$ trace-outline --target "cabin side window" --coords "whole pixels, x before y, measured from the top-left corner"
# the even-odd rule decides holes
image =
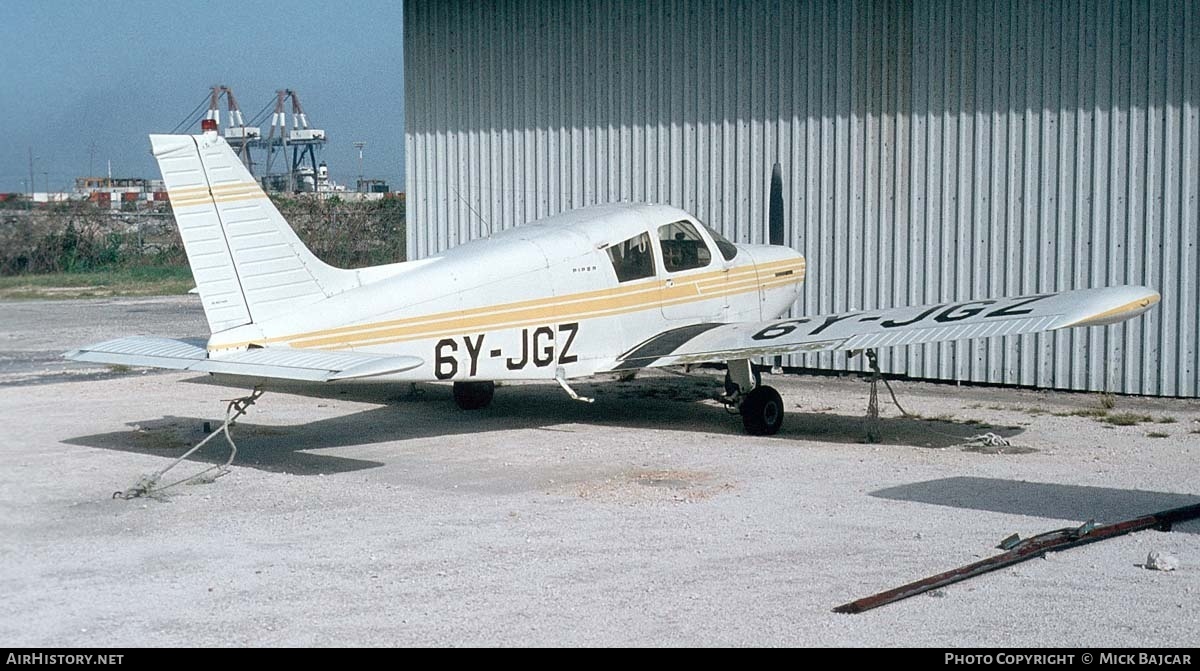
[[[659,227],[659,238],[665,268],[667,272],[674,272],[705,267],[711,263],[712,255],[707,245],[694,226],[689,221],[679,221]]]
[[[619,283],[644,278],[653,277],[655,273],[650,236],[646,232],[625,241],[609,246],[607,250]]]

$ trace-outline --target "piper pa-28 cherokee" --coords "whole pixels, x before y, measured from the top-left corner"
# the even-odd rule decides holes
[[[602,374],[681,364],[724,362],[729,372],[723,402],[739,410],[748,433],[767,436],[779,431],[785,411],[778,392],[756,380],[751,359],[799,352],[848,351],[1110,324],[1139,315],[1159,301],[1159,293],[1142,286],[1123,286],[781,319],[797,299],[805,276],[805,258],[786,246],[733,244],[684,211],[662,205],[610,204],[570,211],[458,246],[426,259],[354,270],[334,269],[319,260],[305,247],[211,122],[200,135],[150,135],[211,332],[207,341],[135,336],[103,342],[68,353],[73,360],[224,374],[257,380],[398,382],[451,381],[456,402],[463,410],[488,406],[497,380],[555,380],[575,399],[569,380]]]

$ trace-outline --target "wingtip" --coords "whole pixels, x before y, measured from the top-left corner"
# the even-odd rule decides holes
[[[421,358],[412,356],[396,356],[366,362],[341,371],[333,372],[325,377],[325,381],[332,382],[385,376],[406,371],[421,366],[424,362]]]
[[[1067,323],[1061,328],[1108,325],[1118,323],[1138,316],[1153,308],[1161,299],[1160,292],[1145,286],[1136,286],[1130,285],[1108,289],[1112,294],[1109,300],[1090,314],[1086,314]]]

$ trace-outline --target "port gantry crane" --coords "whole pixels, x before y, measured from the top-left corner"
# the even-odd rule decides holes
[[[270,102],[247,124],[231,88],[224,85],[213,85],[207,99],[208,108],[203,119],[218,129],[252,175],[257,175],[263,187],[269,190],[293,192],[303,190],[297,180],[311,181],[310,188],[317,191],[321,180],[327,178],[323,167],[318,167],[316,153],[327,141],[326,130],[311,127],[296,91],[291,89],[278,89],[276,93],[269,135],[264,138],[259,124],[263,123]],[[260,175],[256,172],[252,151],[264,147],[267,153],[265,171]],[[203,100],[172,132],[195,123],[195,115],[206,105]],[[227,123],[221,124],[220,100],[223,96],[226,100],[228,113]],[[284,155],[285,164],[273,171],[279,153]],[[291,127],[287,117],[286,101],[291,100]],[[287,163],[287,149],[291,147],[291,161]]]
[[[276,102],[269,133],[264,142],[268,149],[267,168],[265,179],[272,179],[271,170],[277,152],[282,152],[286,158],[288,146],[292,149],[291,162],[286,174],[286,184],[280,186],[290,192],[296,190],[295,176],[305,166],[306,160],[315,178],[318,172],[316,151],[326,143],[326,132],[321,129],[311,128],[296,91],[289,89],[276,90]],[[285,103],[289,98],[291,102],[292,119],[290,130],[288,126]]]
[[[260,140],[261,130],[256,126],[246,124],[233,92],[230,88],[224,85],[213,85],[211,89],[209,108],[205,119],[214,121],[219,128],[221,126],[219,103],[222,95],[226,98],[228,114],[228,121],[222,133],[227,142],[231,146],[247,168],[253,173],[253,161],[251,155],[250,148]]]

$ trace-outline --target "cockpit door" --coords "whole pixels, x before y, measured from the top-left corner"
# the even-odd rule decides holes
[[[722,256],[714,252],[713,245],[701,231],[701,227],[686,219],[658,226],[657,230],[657,243],[661,256],[659,279],[661,309],[665,319],[698,322],[717,322],[726,321],[728,309],[729,268]]]

